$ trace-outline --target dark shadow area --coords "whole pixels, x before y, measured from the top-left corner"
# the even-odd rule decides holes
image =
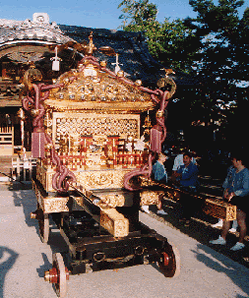
[[[14,205],[17,207],[22,207],[25,217],[25,221],[26,223],[29,227],[34,226],[38,229],[37,225],[36,220],[30,218],[30,214],[31,212],[36,210],[36,205],[37,203],[36,198],[34,192],[26,191],[32,189],[32,187],[31,183],[27,183],[23,185],[18,183],[11,183],[13,184],[9,185],[7,190],[11,191],[12,193]]]
[[[1,190],[5,190],[5,189],[2,189],[2,188],[4,188],[5,186],[6,190],[9,190],[9,191],[30,190],[32,189],[32,184],[31,181],[22,181],[22,182],[18,182],[18,181],[12,181],[11,183],[9,183],[9,185],[1,185]]]
[[[196,254],[196,256],[197,260],[201,262],[207,266],[208,267],[218,272],[220,272],[224,273],[230,278],[232,282],[240,288],[240,289],[248,295],[243,296],[239,294],[236,295],[236,298],[247,298],[249,295],[248,276],[239,270],[231,266],[231,262],[228,259],[224,258],[219,254],[215,253],[215,251],[204,245],[198,243],[197,248],[197,249],[192,251]]]
[[[18,256],[18,254],[14,251],[6,247],[2,246],[0,246],[0,298],[3,298],[4,296],[3,289],[4,291],[4,285],[5,277],[8,272],[13,266]]]
[[[44,277],[44,272],[52,268],[52,263],[50,263],[46,254],[44,253],[42,253],[42,256],[44,264],[43,264],[38,268],[37,269],[38,276],[42,278]]]
[[[62,254],[68,252],[69,248],[66,242],[60,233],[58,229],[54,229],[53,227],[51,228],[50,229],[50,236],[47,244],[50,246],[52,253],[58,253],[58,252]],[[50,223],[55,227],[55,225],[52,219],[50,219]]]

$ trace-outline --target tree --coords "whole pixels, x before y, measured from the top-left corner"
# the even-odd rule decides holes
[[[239,128],[235,123],[242,123],[241,118],[245,119],[241,107],[245,104],[241,102],[244,100],[243,90],[238,87],[242,80],[248,80],[249,52],[248,42],[249,32],[249,12],[246,8],[242,19],[239,18],[238,8],[242,6],[245,1],[239,0],[219,0],[216,6],[212,0],[190,0],[190,4],[198,14],[197,18],[185,20],[189,27],[196,29],[196,34],[201,40],[203,47],[199,52],[199,56],[194,65],[198,77],[202,84],[197,93],[197,96],[192,98],[190,112],[191,110],[191,118],[195,124],[198,122],[203,123],[213,131],[217,130],[233,139],[237,139]]]
[[[153,57],[160,62],[170,68],[177,69],[187,73],[193,73],[192,64],[196,53],[201,45],[198,38],[197,39],[194,33],[194,29],[189,28],[185,23],[185,22],[179,19],[170,22],[169,18],[165,18],[164,22],[160,23],[156,19],[158,11],[156,5],[146,0],[124,0],[119,4],[118,8],[122,8],[123,14],[119,17],[124,20],[122,27],[122,30],[136,32],[143,32],[147,40],[149,50]]]
[[[243,80],[248,81],[249,63],[249,8],[246,8],[244,12],[243,16],[239,23],[237,33],[232,40],[232,41],[234,48],[234,57],[238,64],[237,69],[237,79],[239,80]]]
[[[131,31],[133,32],[144,31],[149,28],[147,27],[149,26],[155,22],[156,22],[156,16],[158,12],[157,8],[155,4],[149,3],[149,0],[124,0],[119,4],[118,8],[121,8],[123,5],[122,12],[125,14],[122,14],[119,18],[124,20],[124,23],[122,27],[125,31]],[[129,19],[130,20],[129,24],[125,25]]]
[[[143,31],[146,37],[150,52],[153,56],[163,64],[176,70],[180,70],[188,74],[196,76],[202,84],[198,90],[192,90],[192,93],[182,94],[181,99],[185,101],[183,105],[189,112],[186,118],[186,124],[195,123],[201,123],[215,131],[217,127],[221,130],[226,128],[229,120],[235,118],[231,116],[235,113],[237,104],[240,100],[240,96],[238,96],[238,85],[243,79],[248,81],[249,63],[249,8],[246,9],[242,18],[239,18],[238,9],[244,4],[244,0],[219,0],[215,5],[213,0],[190,0],[189,2],[193,9],[198,14],[195,19],[187,18],[183,20],[178,19],[171,22],[167,18],[161,23],[156,20],[157,8],[155,4],[150,4],[148,0],[123,0],[118,7],[122,7],[123,14],[119,17],[124,20],[123,29],[129,31]],[[182,103],[179,101],[178,106]]]
[[[196,28],[196,33],[201,39],[203,47],[198,60],[195,64],[196,70],[203,81],[208,82],[208,85],[214,84],[215,94],[220,90],[219,98],[224,91],[224,89],[228,90],[230,86],[238,82],[239,78],[237,74],[238,70],[238,49],[237,44],[241,44],[241,31],[240,20],[238,16],[238,8],[242,6],[244,2],[243,0],[219,0],[218,5],[214,5],[213,0],[190,0],[190,4],[198,15],[196,19],[189,20],[190,25]]]

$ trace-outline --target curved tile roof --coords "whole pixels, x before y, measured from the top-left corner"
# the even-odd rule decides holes
[[[47,14],[43,13],[39,14],[33,14],[33,20],[26,19],[25,21],[20,21],[0,19],[0,47],[6,47],[6,45],[21,43],[31,41],[29,42],[48,43],[52,43],[63,44],[73,39],[67,36],[61,31],[59,27],[55,22],[49,23],[49,18]]]
[[[93,34],[94,45],[98,48],[105,46],[111,46],[119,56],[119,63],[121,64],[121,68],[127,75],[129,79],[133,80],[140,79],[143,81],[143,85],[155,88],[157,82],[160,78],[165,76],[164,66],[153,58],[149,53],[147,44],[144,35],[140,32],[130,32],[113,30],[92,28],[66,25],[59,25],[60,29],[68,36],[69,36],[78,42],[87,41],[91,31]],[[176,81],[177,85],[192,86],[197,84],[196,80],[186,74],[177,71],[175,76],[170,76]],[[115,57],[110,57],[104,56],[99,52],[93,55],[108,61],[108,67],[113,71],[115,67]]]
[[[53,52],[44,47],[44,53],[41,46],[49,44],[64,44],[73,40],[79,42],[83,40],[87,40],[92,30],[94,43],[97,48],[104,46],[111,46],[119,56],[119,60],[120,66],[130,80],[142,79],[143,85],[154,89],[158,80],[166,74],[162,69],[164,66],[155,60],[149,53],[146,41],[143,33],[139,33],[102,29],[89,28],[85,27],[64,25],[58,25],[54,22],[50,23],[47,13],[34,13],[32,21],[28,19],[24,21],[20,21],[0,19],[0,57],[7,55],[11,60],[19,59],[18,62],[37,61],[41,60],[46,52],[53,56]],[[196,85],[196,81],[191,77],[180,72],[177,72],[176,76],[173,77],[177,85],[190,86]],[[109,57],[99,52],[93,55],[96,56],[101,60],[107,60],[109,69],[114,70],[115,66],[116,56]],[[28,50],[23,47],[24,45],[37,46],[37,50],[30,54]]]

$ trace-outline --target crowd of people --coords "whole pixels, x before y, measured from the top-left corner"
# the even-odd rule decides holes
[[[203,201],[196,199],[200,184],[198,179],[200,167],[198,163],[199,159],[196,155],[193,158],[193,154],[188,150],[186,150],[175,157],[171,171],[169,176],[165,167],[165,163],[169,157],[168,152],[159,153],[153,165],[152,174],[152,179],[153,179],[161,183],[169,184],[181,191],[180,200],[181,210],[181,214],[179,214],[179,221],[188,226],[193,215],[202,207]],[[241,250],[245,247],[244,240],[247,232],[246,215],[248,211],[249,201],[249,172],[246,161],[246,156],[242,150],[236,150],[230,154],[231,161],[232,165],[228,168],[226,177],[222,185],[223,189],[223,197],[222,199],[237,206],[237,220],[233,222],[220,219],[217,224],[211,225],[215,227],[219,226],[222,227],[221,235],[216,240],[210,240],[210,244],[215,245],[226,245],[226,238],[229,230],[232,231],[239,229],[239,238],[237,243],[231,247],[231,251],[237,251]],[[163,215],[167,215],[160,204],[157,213]],[[148,212],[148,206],[142,206],[143,211]]]

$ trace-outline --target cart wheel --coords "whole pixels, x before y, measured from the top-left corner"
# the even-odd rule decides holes
[[[45,272],[44,277],[45,281],[49,281],[49,282],[54,284],[54,286],[57,296],[62,298],[66,296],[67,288],[67,286],[66,281],[69,280],[69,272],[67,268],[65,267],[63,259],[61,254],[60,253],[56,253],[52,255],[52,266],[53,266],[51,270]]]
[[[161,251],[159,261],[157,262],[159,267],[161,271],[164,275],[166,277],[175,277],[179,275],[180,273],[180,255],[178,249],[172,244],[169,245],[169,246],[165,248]]]
[[[41,240],[43,243],[47,243],[48,242],[49,234],[49,214],[44,214],[42,209],[41,209],[38,204],[36,214],[37,214],[36,219],[37,217],[39,227],[39,231]]]

